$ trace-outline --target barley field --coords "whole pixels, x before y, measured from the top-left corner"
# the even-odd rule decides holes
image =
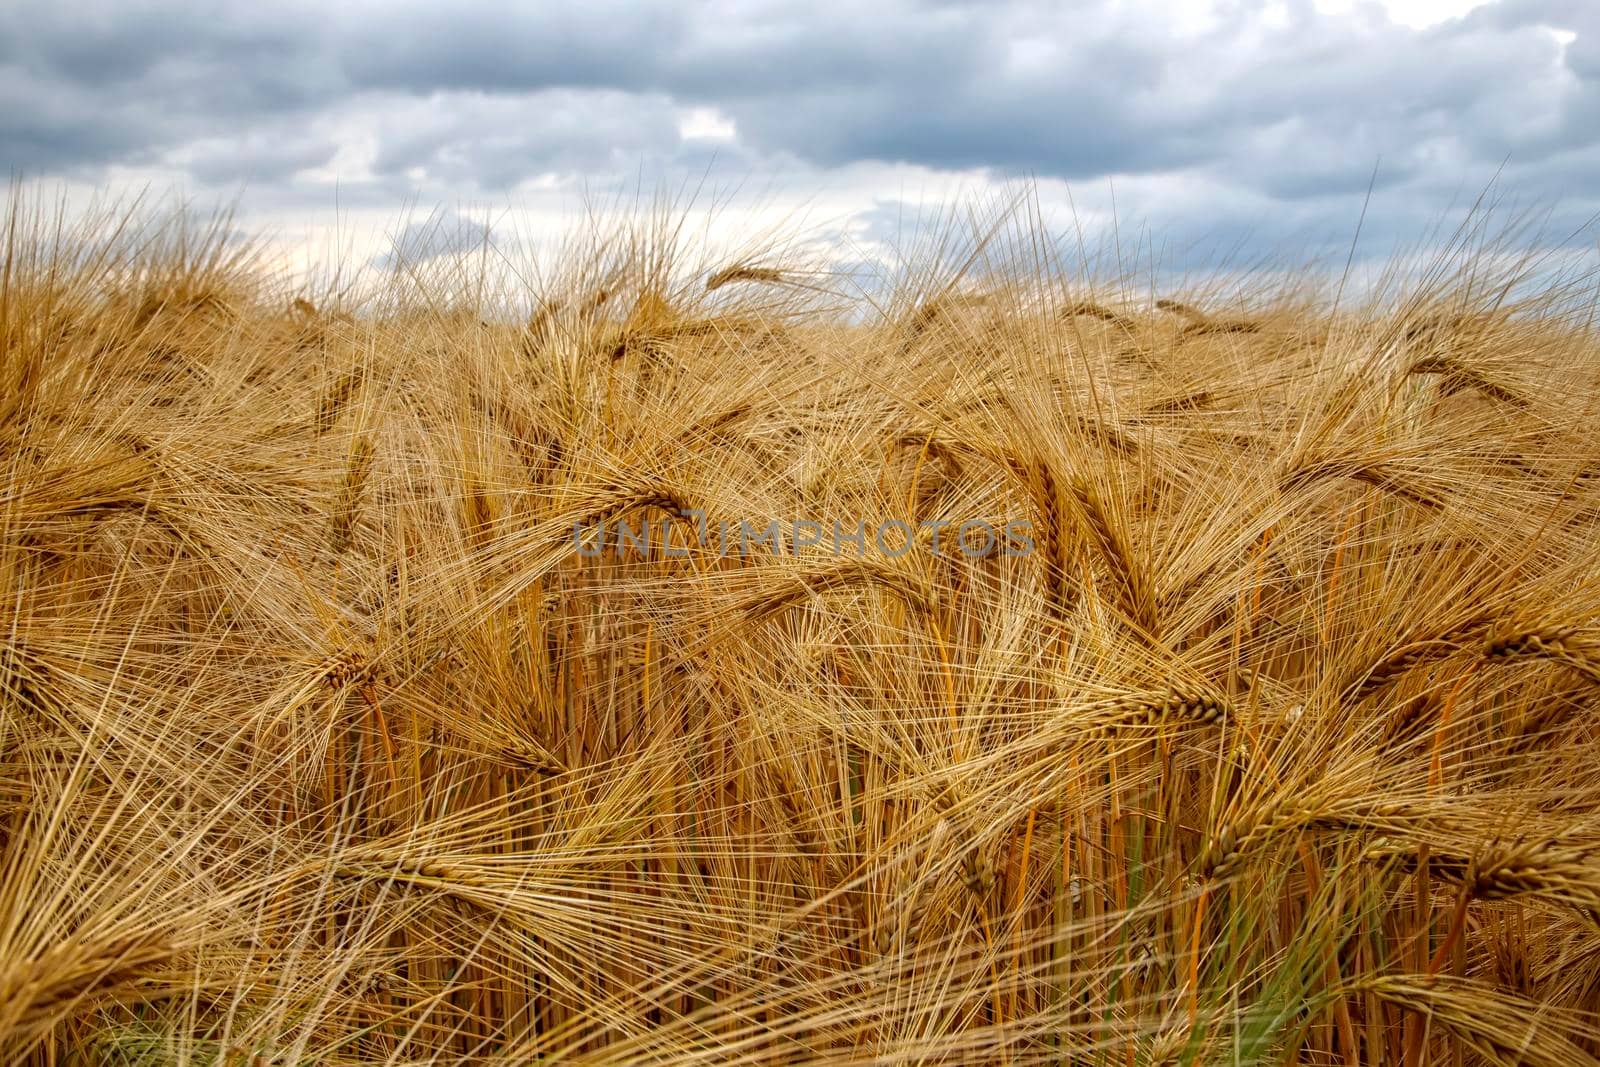
[[[1474,219],[1426,259],[1359,286],[1333,273],[1163,276],[1054,253],[1026,212],[1004,214],[871,289],[787,258],[782,244],[717,261],[655,214],[576,240],[552,275],[518,277],[482,254],[401,266],[381,286],[309,285],[267,268],[227,230],[128,215],[76,223],[12,197],[0,276],[0,592],[0,1060],[20,1064],[1217,1064],[1572,1065],[1600,1062],[1600,363],[1593,268],[1560,270]]]

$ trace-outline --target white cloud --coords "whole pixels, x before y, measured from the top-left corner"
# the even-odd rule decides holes
[[[1330,15],[1348,15],[1354,10],[1363,7],[1374,10],[1381,10],[1393,22],[1415,29],[1424,29],[1452,19],[1461,18],[1490,0],[1314,0],[1318,12]]]
[[[737,125],[714,107],[696,107],[685,110],[680,116],[678,123],[679,134],[682,139],[721,142],[730,142],[737,138]]]

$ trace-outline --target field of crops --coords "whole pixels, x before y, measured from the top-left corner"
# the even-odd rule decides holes
[[[525,285],[473,255],[402,268],[380,289],[307,288],[264,269],[225,232],[144,221],[68,229],[14,201],[7,218],[0,316],[0,1060],[31,1064],[703,1063],[708,1064],[1586,1064],[1600,1059],[1600,358],[1592,275],[1555,276],[1466,230],[1433,263],[1377,285],[1152,283],[1055,262],[1017,217],[869,292],[773,253],[703,264],[651,218],[576,245],[555,276]]]

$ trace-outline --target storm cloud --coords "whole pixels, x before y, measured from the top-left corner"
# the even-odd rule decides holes
[[[824,2],[800,8],[768,2],[505,4],[202,5],[28,0],[0,15],[0,165],[25,177],[97,182],[116,172],[172,175],[199,189],[244,189],[279,206],[325,201],[330,188],[373,204],[400,199],[507,198],[569,182],[600,188],[648,175],[786,175],[796,187],[832,175],[867,190],[876,173],[962,174],[981,184],[1021,177],[1085,190],[1091,211],[1115,190],[1117,209],[1150,221],[1182,220],[1246,242],[1349,227],[1372,186],[1372,225],[1398,233],[1423,226],[1496,180],[1526,203],[1553,206],[1559,224],[1577,223],[1600,207],[1600,6],[1585,0],[1494,0],[1422,28],[1398,23],[1378,1],[1216,0],[1208,4],[1141,2]],[[870,192],[875,211],[892,210],[897,192]]]

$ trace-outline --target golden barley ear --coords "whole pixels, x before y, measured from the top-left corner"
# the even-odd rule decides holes
[[[1074,477],[1070,488],[1090,540],[1104,562],[1117,592],[1116,602],[1127,618],[1138,626],[1144,634],[1153,637],[1159,635],[1159,622],[1154,585],[1146,566],[1135,554],[1124,524],[1119,517],[1113,514],[1099,490],[1087,479]]]
[[[813,596],[824,592],[852,587],[875,586],[893,594],[914,610],[925,615],[931,615],[935,609],[932,589],[906,572],[882,562],[867,558],[847,557],[792,574],[778,589],[761,589],[737,603],[736,612],[742,617],[752,621],[772,617]]]
[[[1581,1015],[1543,1010],[1539,1004],[1487,986],[1477,980],[1445,975],[1417,974],[1388,974],[1355,981],[1346,987],[1352,992],[1371,994],[1383,1002],[1426,1019],[1457,1038],[1489,1064],[1535,1067],[1562,1067],[1600,1062],[1583,1046],[1593,1044]]]
[[[1244,319],[1220,320],[1211,320],[1193,322],[1183,328],[1183,333],[1188,336],[1197,336],[1227,334],[1252,334],[1261,332],[1263,326],[1259,321]]]
[[[342,555],[351,547],[352,537],[361,513],[375,453],[372,434],[360,434],[354,441],[329,522],[329,543],[334,553]]]
[[[990,897],[995,887],[997,874],[995,849],[992,843],[980,843],[970,846],[963,856],[961,870],[963,883],[974,905],[982,913],[986,913],[989,907]]]
[[[1134,323],[1128,317],[1092,301],[1080,300],[1065,305],[1057,311],[1058,318],[1088,317],[1109,323],[1131,333]]]
[[[316,434],[320,436],[331,430],[365,383],[366,369],[364,364],[358,364],[339,375],[322,395],[315,420]]]
[[[1333,459],[1306,463],[1288,472],[1280,481],[1280,490],[1286,493],[1296,493],[1329,479],[1346,478],[1378,489],[1429,510],[1439,510],[1445,506],[1445,500],[1439,492],[1389,463],[1348,459]]]
[[[1316,830],[1388,832],[1394,834],[1417,834],[1428,825],[1426,817],[1405,801],[1364,799],[1343,801],[1314,792],[1284,793],[1269,797],[1225,822],[1207,838],[1195,865],[1202,879],[1227,879],[1234,875],[1250,855],[1291,834]]]
[[[95,941],[73,938],[55,945],[36,957],[8,960],[0,971],[0,1036],[19,1044],[47,1031],[72,1012],[131,996],[136,999],[139,980],[173,961],[175,952],[169,939],[158,929],[138,933],[114,936]]]
[[[1457,634],[1419,642],[1383,656],[1342,687],[1345,699],[1360,700],[1382,689],[1403,676],[1415,667],[1442,659],[1460,647],[1458,641],[1451,638],[1465,635]]]
[[[1594,684],[1600,685],[1600,648],[1583,638],[1584,629],[1574,625],[1548,625],[1532,629],[1505,631],[1490,637],[1483,646],[1483,655],[1488,661],[1509,662],[1520,660],[1542,660],[1563,665],[1575,671]]]
[[[1098,733],[1107,734],[1131,728],[1171,725],[1222,725],[1237,715],[1231,704],[1219,694],[1173,688],[1158,692],[1133,693],[1114,699],[1096,713],[1092,721]]]
[[[948,292],[941,295],[929,298],[916,307],[902,326],[904,337],[902,345],[902,354],[918,340],[940,329],[948,329],[954,321],[955,313],[962,309],[981,307],[990,303],[990,295],[983,293]]]
[[[543,775],[561,775],[569,773],[569,769],[563,761],[541,742],[530,736],[524,734],[516,736],[508,736],[492,748],[493,753],[513,766]]]
[[[1217,399],[1215,392],[1209,389],[1201,389],[1188,393],[1158,401],[1144,408],[1140,413],[1141,418],[1145,417],[1198,411],[1215,403]]]
[[[1154,306],[1158,309],[1178,316],[1187,320],[1193,324],[1203,324],[1210,321],[1208,316],[1192,306],[1176,300],[1164,298],[1156,300]]]
[[[1530,399],[1512,388],[1499,384],[1478,371],[1467,366],[1459,360],[1448,356],[1429,356],[1416,360],[1406,369],[1405,376],[1426,375],[1438,375],[1442,377],[1441,394],[1445,395],[1469,389],[1475,390],[1489,398],[1516,408],[1528,408],[1533,403]]]
[[[779,284],[785,281],[785,274],[778,269],[747,265],[733,265],[718,271],[708,277],[705,287],[708,292],[716,290],[726,285],[739,282],[747,282],[769,284]]]
[[[421,855],[396,847],[377,845],[353,849],[334,859],[330,873],[342,878],[396,883],[420,889],[431,889],[473,904],[483,904],[482,894],[491,893],[502,886],[498,881],[480,872],[448,859]]]
[[[1047,612],[1058,623],[1064,621],[1076,597],[1076,587],[1071,576],[1070,564],[1075,542],[1065,512],[1067,506],[1062,486],[1048,463],[1042,460],[1026,468],[1029,475],[1027,485],[1035,510],[1035,521],[1039,536],[1040,557]]]
[[[1600,910],[1600,852],[1592,842],[1573,848],[1553,840],[1507,845],[1495,843],[1472,854],[1462,866],[1458,859],[1446,867],[1442,874],[1463,886],[1473,899],[1501,900],[1519,897],[1535,897],[1558,902],[1573,908],[1586,919]]]

